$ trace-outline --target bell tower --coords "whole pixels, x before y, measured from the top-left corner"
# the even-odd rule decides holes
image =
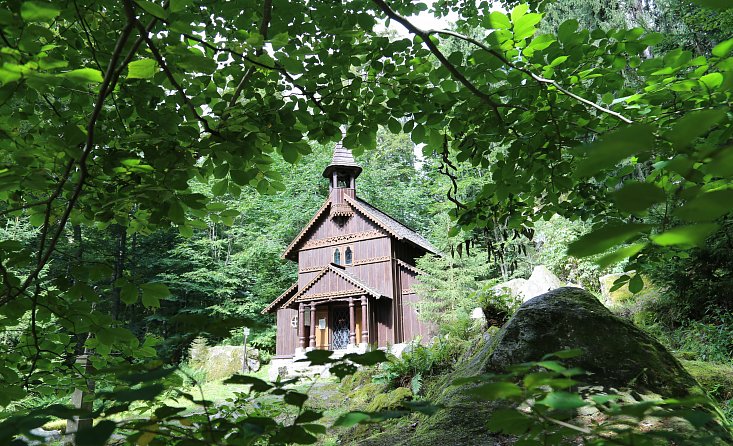
[[[343,146],[341,141],[335,147],[331,163],[327,166],[323,173],[324,177],[329,180],[329,190],[331,202],[331,217],[350,217],[353,213],[351,207],[345,202],[343,197],[347,195],[351,198],[355,198],[356,192],[356,179],[361,174],[362,169],[355,161],[351,151]]]

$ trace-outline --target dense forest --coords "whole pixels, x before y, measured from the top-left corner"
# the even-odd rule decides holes
[[[428,435],[452,427],[491,437],[455,438],[451,444],[731,444],[733,436],[733,125],[733,4],[725,0],[558,0],[486,2],[351,0],[342,1],[86,0],[35,1],[9,0],[0,4],[0,444],[73,443],[77,445],[449,444]],[[307,356],[312,365],[330,365],[334,379],[267,381],[263,372],[212,379],[211,365],[194,361],[192,349],[243,344],[242,327],[250,328],[248,343],[265,366],[275,351],[275,319],[261,311],[297,278],[297,265],[280,256],[322,205],[330,190],[321,175],[337,142],[350,149],[361,167],[358,195],[431,241],[443,255],[420,258],[419,316],[437,328],[436,336],[396,357],[379,350],[337,358],[316,350]],[[626,394],[583,386],[576,350],[545,351],[515,367],[471,369],[486,352],[494,362],[526,303],[496,286],[529,276],[542,264],[564,284],[582,288],[610,308],[609,316],[635,334],[634,344],[662,362],[639,366]],[[696,392],[638,396],[634,386],[659,363],[692,378]],[[46,436],[75,417],[95,421],[71,437]],[[481,421],[478,432],[446,419],[464,412]],[[452,408],[453,392],[471,399]],[[485,323],[476,322],[475,308],[483,310]],[[608,376],[623,366],[610,360]]]

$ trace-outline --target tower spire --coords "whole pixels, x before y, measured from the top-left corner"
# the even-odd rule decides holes
[[[356,162],[351,151],[343,146],[343,140],[337,143],[334,149],[332,160],[330,164],[326,168],[323,173],[324,178],[331,178],[334,172],[339,173],[352,173],[354,180],[361,173],[362,169]]]

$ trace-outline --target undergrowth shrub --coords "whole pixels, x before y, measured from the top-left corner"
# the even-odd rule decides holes
[[[669,349],[677,352],[686,359],[693,359],[721,363],[728,363],[733,362],[733,313],[717,312],[705,317],[702,321],[692,320],[685,320],[681,325],[671,328],[654,317],[654,313],[648,312],[636,314],[633,321],[641,328],[656,338]]]
[[[423,379],[445,373],[453,369],[461,356],[470,344],[465,340],[446,337],[439,337],[427,346],[414,342],[404,351],[400,357],[391,356],[388,361],[380,365],[378,374],[373,377],[375,382],[385,383],[394,388],[401,387],[409,388],[414,395],[418,395],[422,389]]]

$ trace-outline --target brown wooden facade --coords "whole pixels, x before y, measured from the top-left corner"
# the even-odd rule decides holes
[[[356,193],[356,180],[361,171],[350,151],[339,144],[335,149],[333,160],[323,173],[330,183],[329,198],[283,253],[283,257],[298,262],[298,281],[262,311],[276,312],[277,324],[276,357],[287,358],[311,348],[338,350],[359,346],[381,347],[410,341],[418,337],[427,340],[431,334],[431,328],[419,319],[414,303],[419,299],[412,288],[418,275],[414,260],[427,253],[438,253],[429,242],[414,231],[360,199]]]

